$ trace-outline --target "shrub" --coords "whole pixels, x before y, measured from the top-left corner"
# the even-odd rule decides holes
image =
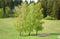
[[[48,15],[45,19],[48,20],[55,20],[55,18]]]
[[[2,8],[0,8],[0,18],[4,17],[3,16],[3,12],[4,13]]]

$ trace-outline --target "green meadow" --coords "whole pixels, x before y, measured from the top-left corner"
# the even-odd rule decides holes
[[[58,36],[59,36],[58,33],[60,33],[60,20],[43,20],[44,22],[43,27],[44,29],[43,30],[39,32],[39,34],[48,33],[53,33],[53,35],[48,36],[44,37],[36,36],[19,36],[18,32],[16,31],[13,25],[15,21],[15,18],[2,18],[4,19],[0,19],[0,39],[59,39]],[[55,33],[55,34],[54,35],[54,33]]]

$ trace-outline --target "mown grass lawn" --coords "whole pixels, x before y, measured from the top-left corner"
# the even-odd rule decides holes
[[[45,37],[33,36],[19,36],[17,32],[13,27],[13,25],[15,18],[6,18],[4,19],[0,19],[0,39],[58,39],[58,36],[60,35],[53,35]],[[41,33],[60,33],[60,20],[43,20],[46,22],[43,24],[44,30],[42,31],[39,32]]]

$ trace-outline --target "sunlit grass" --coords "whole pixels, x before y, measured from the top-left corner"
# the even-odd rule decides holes
[[[58,39],[58,35],[53,35],[45,37],[33,36],[19,36],[17,32],[13,27],[13,25],[15,18],[6,18],[4,19],[0,19],[0,39]],[[58,33],[60,32],[60,20],[43,20],[46,22],[43,24],[44,30],[41,32],[40,30],[40,33]]]

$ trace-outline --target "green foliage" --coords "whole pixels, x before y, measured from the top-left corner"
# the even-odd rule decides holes
[[[55,18],[48,15],[45,19],[48,20],[55,20]]]
[[[43,16],[42,12],[43,10],[41,6],[41,3],[39,2],[36,4],[35,4],[34,8],[35,6],[34,10],[35,8],[35,27],[36,33],[37,35],[38,31],[43,29],[42,24],[44,23],[40,22],[42,20]]]
[[[26,19],[25,21],[26,17],[27,10],[27,6],[26,2],[23,2],[21,6],[19,6],[15,7],[15,16],[18,16],[16,20],[16,25],[15,26],[18,32],[21,34],[21,32],[26,32],[26,24],[25,23]]]
[[[29,33],[29,34],[33,31],[34,27],[34,13],[35,15],[34,10],[34,3],[31,3],[28,7],[28,12],[26,18],[26,25],[28,26],[26,26]]]
[[[11,16],[10,12],[10,8],[7,6],[5,10],[6,10],[6,11],[5,15],[6,13],[6,17]]]
[[[0,18],[2,18],[4,13],[2,8],[0,8]]]
[[[15,6],[15,9],[13,10],[14,14],[14,16],[19,16],[19,15],[21,12],[21,6],[19,5],[20,6]]]
[[[18,15],[17,20],[16,24],[18,25],[15,25],[18,31],[21,32],[28,32],[30,36],[31,32],[33,32],[35,30],[37,33],[38,31],[43,29],[42,24],[44,23],[40,22],[42,20],[43,16],[42,12],[43,10],[41,7],[41,3],[40,2],[36,4],[32,3],[28,6],[27,6],[26,2],[23,2],[21,6],[19,6],[20,8],[19,9],[21,10],[16,10],[15,13],[17,14],[18,12],[19,16]],[[17,6],[16,9],[18,8]],[[21,34],[21,33],[20,32],[20,34]]]
[[[7,17],[12,17],[16,15],[14,15],[15,13],[13,15],[13,9],[11,12],[11,9],[7,6],[6,5],[5,10],[4,16]]]

